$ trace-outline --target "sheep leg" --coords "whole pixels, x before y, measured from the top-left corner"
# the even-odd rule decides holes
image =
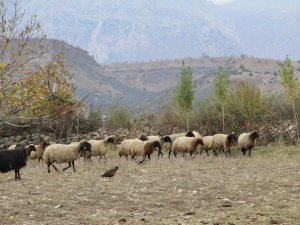
[[[249,148],[248,153],[249,158],[251,155],[251,148]]]
[[[68,162],[68,166],[64,168],[63,167],[63,171],[64,171],[71,167],[71,162]],[[75,171],[74,170],[74,172],[75,172]]]
[[[145,161],[146,157],[147,156],[143,156],[143,160],[139,162],[139,164],[143,163]],[[149,158],[149,160],[150,160],[150,159]]]
[[[172,157],[171,156],[172,151],[170,150],[168,154],[168,158]]]
[[[15,179],[21,179],[20,176],[19,169],[15,169]]]
[[[158,150],[158,159],[161,154],[161,157],[163,157],[163,154],[161,150]]]
[[[244,157],[246,153],[246,149],[245,148],[241,148],[241,152],[242,150]]]
[[[72,163],[73,171],[74,172],[76,172],[74,161],[70,162]]]
[[[50,173],[50,164],[55,170],[56,171],[58,172],[59,171],[55,165],[53,165],[49,160],[48,165],[48,173]]]
[[[217,156],[218,155],[216,149],[213,149],[214,155]]]
[[[208,149],[204,150],[206,151],[207,156],[209,156]]]

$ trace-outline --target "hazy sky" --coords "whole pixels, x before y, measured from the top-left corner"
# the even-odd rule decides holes
[[[235,1],[237,0],[210,0],[212,1],[216,4],[224,4],[230,2]]]

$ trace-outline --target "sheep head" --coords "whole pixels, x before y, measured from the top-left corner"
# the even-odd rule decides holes
[[[251,132],[250,136],[251,140],[255,140],[255,139],[259,138],[258,132],[255,130]]]
[[[184,135],[187,137],[194,137],[196,136],[192,133],[194,132],[190,130]]]
[[[163,138],[162,136],[162,140],[165,142],[167,142],[172,143],[172,139],[168,136],[164,136]]]
[[[36,150],[35,146],[31,144],[32,145],[30,145],[26,147],[25,148],[27,155],[28,157],[32,151],[36,151]]]
[[[115,143],[115,141],[114,137],[110,136],[106,138],[105,141],[107,143],[113,143],[111,144]]]
[[[227,136],[228,143],[231,144],[233,141],[237,141],[238,139],[237,135],[233,132],[231,133]]]
[[[148,137],[146,136],[147,135],[141,134],[138,139],[142,141],[147,141],[148,139]]]
[[[155,150],[159,149],[157,150],[160,151],[161,151],[162,148],[160,143],[158,142],[160,141],[154,141],[152,145],[152,149]]]
[[[90,143],[86,141],[82,141],[81,143],[80,141],[80,152],[91,152],[91,147],[92,147]]]

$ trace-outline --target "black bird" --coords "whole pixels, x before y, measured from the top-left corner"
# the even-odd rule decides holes
[[[103,174],[100,176],[105,177],[113,177],[114,176],[116,172],[119,168],[120,167],[116,166],[115,167],[107,171]]]

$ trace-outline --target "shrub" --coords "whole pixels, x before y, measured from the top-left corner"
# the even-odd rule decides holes
[[[116,107],[109,109],[108,113],[109,117],[109,125],[110,127],[115,129],[118,128],[131,128],[133,123],[133,116],[132,112],[125,108],[121,107]]]

